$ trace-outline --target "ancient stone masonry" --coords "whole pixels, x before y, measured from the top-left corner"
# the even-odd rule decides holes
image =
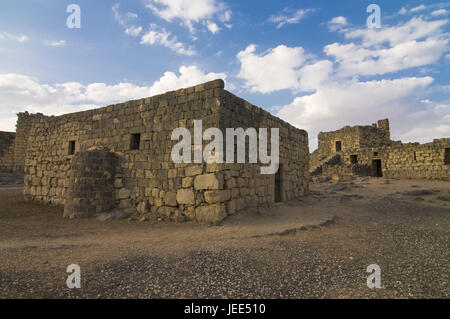
[[[0,171],[7,171],[11,172],[14,168],[14,145],[15,133],[11,132],[0,132]]]
[[[1,170],[23,174],[25,162],[26,151],[28,136],[34,119],[45,117],[41,114],[30,114],[27,112],[17,114],[18,118],[16,126],[16,132],[0,132],[0,170]]]
[[[309,153],[307,133],[292,126],[244,100],[226,91],[222,79],[151,97],[108,106],[98,109],[59,116],[33,118],[26,151],[24,196],[28,199],[47,203],[65,205],[65,217],[83,217],[114,209],[134,210],[145,216],[174,221],[191,220],[201,222],[215,222],[242,209],[272,205],[276,201],[290,200],[305,195],[308,191],[309,172]],[[266,175],[260,173],[261,163],[239,164],[174,163],[171,158],[172,147],[178,142],[171,140],[172,131],[179,127],[187,128],[193,136],[194,120],[202,120],[203,130],[212,127],[220,128],[225,136],[225,128],[279,128],[280,142],[280,169],[276,174]]]
[[[422,178],[450,180],[450,138],[435,139],[432,143],[421,144],[417,143],[408,143],[404,144],[398,141],[390,141],[389,124],[388,119],[379,121],[378,125],[366,126],[345,127],[337,131],[319,134],[319,148],[310,155],[310,169],[311,175],[341,176],[350,175],[358,175],[394,178]]]

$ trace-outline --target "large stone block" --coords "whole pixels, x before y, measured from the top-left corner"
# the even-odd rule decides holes
[[[224,202],[230,199],[231,195],[231,191],[229,190],[213,190],[211,191],[205,191],[204,194],[205,201],[210,204],[212,204]]]
[[[173,192],[167,192],[164,197],[164,199],[165,205],[173,207],[177,206],[177,194]]]
[[[185,170],[185,174],[187,177],[192,176],[194,176],[202,174],[203,170],[203,166],[199,165],[195,166],[187,167]]]
[[[119,199],[126,199],[130,197],[130,191],[127,189],[123,188],[119,190]]]
[[[198,222],[218,222],[222,220],[227,216],[225,206],[224,204],[212,204],[214,205],[205,206],[201,206],[196,208],[196,218]]]
[[[223,178],[219,175],[211,173],[211,174],[196,175],[194,182],[194,187],[196,190],[213,189],[222,189],[223,187]]]
[[[178,203],[179,204],[194,205],[195,203],[195,195],[193,190],[191,189],[179,189],[177,193],[176,199]]]

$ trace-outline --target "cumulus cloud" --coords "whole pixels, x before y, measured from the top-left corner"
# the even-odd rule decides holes
[[[195,50],[191,46],[187,47],[182,43],[178,41],[176,36],[171,34],[172,33],[167,31],[163,28],[160,28],[154,24],[152,24],[149,31],[142,36],[140,44],[155,45],[161,45],[168,48],[177,53],[183,55],[192,56],[196,54]]]
[[[214,34],[218,32],[220,29],[216,23],[209,21],[207,23],[207,27],[210,32]]]
[[[270,15],[269,19],[270,22],[277,23],[277,29],[278,29],[282,27],[286,24],[297,24],[310,12],[311,12],[315,10],[310,8],[308,9],[299,9],[292,13],[287,9],[284,9],[283,12],[275,15]]]
[[[125,34],[132,36],[138,36],[141,32],[142,31],[142,27],[141,26],[135,27],[137,26],[132,26],[125,29]]]
[[[299,69],[309,57],[304,52],[303,47],[288,47],[284,45],[280,45],[261,54],[255,53],[257,46],[252,44],[248,46],[245,50],[238,52],[237,57],[241,64],[240,71],[238,76],[245,80],[245,87],[249,89],[253,92],[269,93],[275,91],[285,89],[297,89],[300,87],[299,78]]]
[[[167,21],[170,22],[178,20],[192,32],[195,30],[194,25],[200,23],[208,26],[208,21],[213,21],[217,19],[222,22],[228,22],[231,18],[231,10],[229,10],[225,4],[217,0],[148,0],[146,5],[154,14]],[[207,27],[212,33],[216,33],[219,29]]]
[[[353,42],[345,44],[339,43],[335,43],[325,46],[324,51],[329,57],[334,57],[339,66],[339,71],[343,76],[362,75],[373,75],[389,73],[413,67],[428,65],[438,61],[441,57],[448,49],[449,39],[443,28],[449,22],[445,20],[426,21],[419,17],[413,17],[409,22],[391,27],[386,27],[380,30],[365,28],[344,31],[345,38],[352,40],[358,40],[360,43]]]
[[[226,79],[226,73],[205,72],[195,66],[183,66],[178,69],[178,74],[174,72],[167,72],[150,86],[141,86],[130,83],[120,83],[112,85],[104,83],[93,83],[85,85],[77,82],[69,82],[58,84],[46,84],[26,75],[14,74],[0,74],[0,130],[13,131],[15,127],[16,117],[15,113],[23,111],[40,112],[49,115],[56,115],[95,108],[122,101],[147,97],[184,87],[192,86],[207,81],[219,78]]]
[[[317,61],[311,61],[290,65],[287,72],[282,67],[278,76],[291,72],[292,78],[297,78],[280,87],[298,90],[297,95],[290,104],[273,107],[278,111],[277,115],[292,124],[309,132],[312,151],[317,147],[317,134],[321,131],[328,131],[338,129],[346,125],[369,124],[377,120],[388,117],[391,122],[391,131],[393,139],[409,142],[413,141],[428,142],[433,138],[450,136],[450,101],[430,101],[426,97],[434,88],[432,84],[434,80],[431,76],[388,78],[380,79],[379,75],[406,70],[416,67],[435,64],[448,50],[448,37],[443,28],[448,24],[447,20],[425,20],[420,17],[414,17],[405,23],[377,30],[364,28],[358,29],[350,28],[346,19],[342,17],[337,17],[328,22],[329,27],[343,34],[350,43],[332,43],[323,48],[329,59]],[[260,90],[264,86],[253,82],[247,75],[248,87],[263,93],[272,91],[270,89]],[[254,49],[244,51],[243,56],[255,57]],[[371,80],[360,80],[360,76],[375,76],[379,77]],[[256,57],[263,58],[265,54]],[[281,89],[275,85],[275,89]]]
[[[328,22],[328,26],[331,32],[332,30],[333,32],[339,30],[348,25],[347,19],[345,17],[341,16],[338,16],[333,18]]]
[[[402,139],[406,141],[414,141],[418,140],[416,124],[418,120],[422,125],[422,130],[441,126],[441,133],[433,136],[445,136],[450,134],[449,119],[450,106],[429,106],[425,109],[418,99],[434,80],[430,77],[408,77],[391,80],[375,80],[362,82],[356,79],[350,79],[338,81],[319,82],[314,93],[295,98],[291,104],[281,107],[277,115],[283,119],[300,128],[307,129],[313,149],[317,146],[317,134],[322,130],[330,131],[338,129],[346,125],[370,124],[378,119],[389,117],[391,121],[393,137]],[[324,68],[322,78],[330,71]],[[424,139],[430,138],[430,134],[420,136]]]

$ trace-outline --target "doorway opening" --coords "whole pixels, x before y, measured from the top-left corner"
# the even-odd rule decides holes
[[[283,168],[282,164],[279,164],[279,168],[277,172],[275,174],[275,179],[274,183],[275,191],[275,202],[282,202],[282,168]]]
[[[372,163],[373,176],[378,177],[382,177],[383,175],[382,171],[381,160],[379,159],[375,160],[373,160]]]

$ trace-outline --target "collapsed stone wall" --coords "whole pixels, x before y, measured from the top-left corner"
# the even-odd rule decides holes
[[[389,146],[365,148],[358,150],[353,150],[342,153],[342,164],[332,167],[325,166],[322,173],[324,175],[360,175],[377,176],[376,168],[373,162],[379,160],[381,165],[381,172],[384,177],[393,178],[407,178],[430,179],[450,180],[450,166],[445,158],[446,149],[450,149],[450,138],[442,138],[426,144],[393,142]],[[356,156],[356,163],[351,163],[351,156]],[[446,152],[449,154],[450,150]]]
[[[73,157],[70,169],[69,184],[65,205],[64,216],[69,218],[80,217],[92,217],[95,213],[99,213],[113,209],[115,205],[115,194],[114,190],[115,174],[117,163],[117,157],[115,154],[105,150],[92,150],[84,152],[79,152]]]
[[[55,117],[35,119],[30,130],[26,154],[24,194],[26,198],[54,204],[70,205],[73,180],[76,175],[73,166],[78,154],[93,148],[101,148],[116,155],[118,163],[114,177],[114,204],[121,209],[135,209],[142,214],[173,221],[194,220],[202,222],[219,220],[239,209],[273,201],[270,177],[259,177],[259,164],[246,165],[244,170],[239,164],[232,169],[221,164],[189,163],[175,164],[171,158],[171,149],[178,141],[171,141],[172,130],[179,127],[185,127],[194,135],[194,120],[203,120],[203,130],[210,127],[236,127],[248,120],[249,114],[260,110],[241,100],[231,99],[232,95],[224,90],[224,81],[218,80],[152,97],[108,106],[103,108]],[[295,155],[284,155],[286,174],[284,181],[284,199],[303,195],[308,189],[307,167],[308,163],[308,145],[306,132],[294,128],[265,112],[260,123],[280,127],[281,146],[280,153]],[[139,133],[137,149],[132,149],[137,137]],[[247,107],[247,112],[237,112],[241,107]],[[235,122],[225,122],[225,118],[234,118]],[[247,117],[238,121],[237,117]],[[254,126],[251,122],[246,125]],[[209,143],[204,141],[203,146]]]
[[[369,147],[378,147],[388,145],[391,143],[390,136],[389,119],[384,119],[372,124],[371,126],[346,126],[338,130],[330,132],[320,132],[318,136],[318,149],[313,152],[310,157],[310,170],[314,170],[337,152],[350,152]],[[336,142],[340,142],[341,149],[339,151],[336,147]]]
[[[14,170],[14,148],[15,132],[0,132],[0,171],[4,171],[11,172]]]

